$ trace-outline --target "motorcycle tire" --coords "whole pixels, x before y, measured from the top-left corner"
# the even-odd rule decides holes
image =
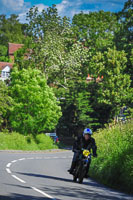
[[[83,169],[82,167],[81,172],[79,175],[79,179],[78,181],[81,185],[83,182],[83,178],[84,180],[85,174],[86,172],[84,168]]]
[[[83,178],[85,177],[81,176],[83,177],[79,177],[78,183],[82,184],[83,182]]]
[[[73,182],[76,182],[77,181],[77,177],[75,176],[73,176]]]

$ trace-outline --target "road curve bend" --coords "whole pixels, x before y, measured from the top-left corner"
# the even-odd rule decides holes
[[[72,182],[72,176],[67,173],[67,170],[70,166],[71,160],[73,155],[71,151],[44,153],[5,152],[0,152],[0,200],[12,200],[10,199],[19,200],[50,200],[48,199],[57,200],[117,200],[133,200],[133,196],[130,196],[116,191],[103,186],[90,179],[86,179],[83,184],[80,184]]]

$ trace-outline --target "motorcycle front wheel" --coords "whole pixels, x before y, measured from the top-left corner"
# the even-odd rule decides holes
[[[77,181],[77,177],[75,176],[73,176],[73,182],[76,182]]]
[[[79,175],[79,180],[78,181],[81,185],[83,182],[83,180],[85,176],[86,171],[85,171],[84,167],[82,167]]]
[[[80,178],[79,176],[79,181],[78,181],[81,185],[83,183],[83,179],[84,177],[82,175]]]

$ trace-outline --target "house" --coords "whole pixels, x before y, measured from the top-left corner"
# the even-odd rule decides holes
[[[14,54],[18,49],[22,48],[23,44],[19,44],[9,43],[8,46],[8,54],[9,58],[13,61],[11,63],[7,62],[0,62],[0,80],[4,81],[8,79],[9,79],[10,75],[10,72],[13,66],[14,62]]]
[[[0,80],[4,81],[8,79],[9,79],[10,75],[10,72],[13,66],[13,63],[4,62],[0,62]]]
[[[8,43],[8,54],[9,58],[13,61],[14,64],[14,53],[19,49],[23,47],[23,44],[22,44]]]

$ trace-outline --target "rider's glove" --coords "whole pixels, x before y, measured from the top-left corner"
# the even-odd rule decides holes
[[[82,150],[73,149],[73,152],[78,153],[82,152],[80,151]]]
[[[97,154],[93,154],[93,157],[97,157]]]

